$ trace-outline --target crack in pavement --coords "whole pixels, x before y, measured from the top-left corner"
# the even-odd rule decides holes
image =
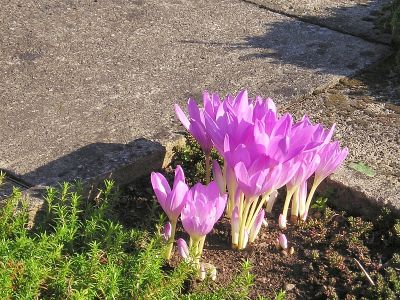
[[[349,32],[344,30],[341,30],[332,26],[327,25],[322,23],[317,20],[317,18],[309,17],[303,17],[298,15],[285,12],[281,10],[268,7],[262,4],[257,3],[250,0],[238,0],[241,2],[258,7],[258,8],[274,13],[278,14],[295,19],[302,22],[314,25],[334,31],[343,34],[362,39],[368,42],[389,46],[392,44],[389,42],[384,42],[375,40],[366,36],[358,35]]]

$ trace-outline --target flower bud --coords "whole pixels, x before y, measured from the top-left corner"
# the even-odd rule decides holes
[[[172,223],[168,222],[164,225],[162,232],[162,236],[165,241],[168,241],[170,239],[171,235],[171,224]]]
[[[288,244],[287,239],[285,235],[286,234],[281,233],[279,236],[279,239],[278,239],[280,247],[285,250],[288,248]]]
[[[177,241],[177,245],[179,254],[186,260],[189,258],[189,251],[186,241],[181,238],[180,237]]]

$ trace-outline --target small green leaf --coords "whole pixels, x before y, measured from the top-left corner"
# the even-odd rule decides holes
[[[357,171],[369,177],[374,177],[376,173],[375,172],[372,168],[365,164],[361,162],[355,163],[353,162],[349,164],[349,167],[356,171]]]

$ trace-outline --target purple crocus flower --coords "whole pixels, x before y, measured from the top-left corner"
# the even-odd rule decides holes
[[[244,194],[246,198],[250,199],[258,196],[265,192],[265,184],[267,176],[269,170],[265,168],[261,168],[260,160],[256,160],[249,168],[246,168],[245,164],[242,162],[237,163],[234,169],[238,184],[239,188]]]
[[[320,157],[320,163],[317,167],[315,171],[315,180],[320,182],[323,180],[336,170],[340,164],[344,161],[347,156],[349,152],[347,147],[341,150],[338,141],[326,145],[318,152]]]
[[[175,111],[177,116],[181,122],[184,127],[190,132],[200,145],[203,151],[207,154],[209,154],[213,145],[210,137],[207,133],[205,128],[204,109],[199,109],[196,102],[192,99],[189,99],[187,107],[189,114],[189,120],[180,107],[175,103]]]
[[[206,186],[199,183],[193,186],[185,196],[186,204],[181,215],[182,224],[185,230],[194,241],[199,240],[210,232],[215,224],[221,216],[225,208],[227,199],[227,195],[221,195],[219,188],[216,182],[213,181]]]
[[[185,179],[183,169],[178,165],[175,171],[175,175],[174,182],[172,190],[164,176],[160,173],[152,172],[151,177],[151,181],[154,191],[161,206],[171,222],[176,222],[182,210],[185,205],[187,200],[185,196],[189,189],[185,182]]]
[[[322,181],[328,176],[335,171],[344,160],[347,156],[349,152],[347,147],[341,150],[338,142],[333,142],[323,146],[318,152],[320,157],[320,162],[315,171],[314,181],[309,193],[306,203],[304,212],[301,216],[303,220],[306,220],[311,202],[313,196],[317,188]]]

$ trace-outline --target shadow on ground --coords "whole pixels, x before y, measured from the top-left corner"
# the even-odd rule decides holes
[[[182,40],[180,43],[205,45],[213,47],[221,47],[235,52],[242,51],[244,55],[239,55],[239,61],[265,60],[279,68],[283,65],[292,65],[305,69],[312,69],[317,74],[328,74],[340,76],[356,76],[358,81],[365,86],[367,91],[370,87],[374,91],[386,91],[384,97],[379,97],[382,101],[396,104],[400,103],[400,72],[395,57],[390,57],[381,62],[384,57],[390,55],[390,50],[380,43],[368,43],[369,48],[365,47],[366,40],[346,34],[341,34],[327,28],[293,19],[265,24],[265,34],[254,36],[247,36],[241,43],[222,43],[213,41],[191,40]],[[336,24],[328,27],[333,28],[340,26],[340,32],[346,32],[346,20],[350,27],[355,26],[354,21],[349,17],[353,15],[360,16],[367,9],[365,5],[358,4],[351,7],[328,8],[330,17],[323,19],[311,16],[306,18],[317,18],[311,23],[320,24]],[[371,25],[369,27],[374,28],[374,34],[387,37],[388,34],[378,29],[377,22],[383,22],[380,18],[384,13],[380,11],[371,9],[369,13],[370,17],[359,18],[358,22],[364,22]],[[369,5],[373,7],[378,6],[377,1],[372,1]],[[369,66],[368,70],[359,76],[361,70]],[[366,37],[367,32],[358,34],[362,37]]]
[[[31,172],[22,175],[23,180],[33,186],[53,186],[63,182],[70,182],[76,180],[82,181],[85,185],[96,186],[105,179],[113,179],[119,184],[126,184],[143,175],[162,167],[166,150],[160,143],[141,138],[133,141],[127,144],[109,143],[93,143],[78,149],[49,163],[38,168]]]

